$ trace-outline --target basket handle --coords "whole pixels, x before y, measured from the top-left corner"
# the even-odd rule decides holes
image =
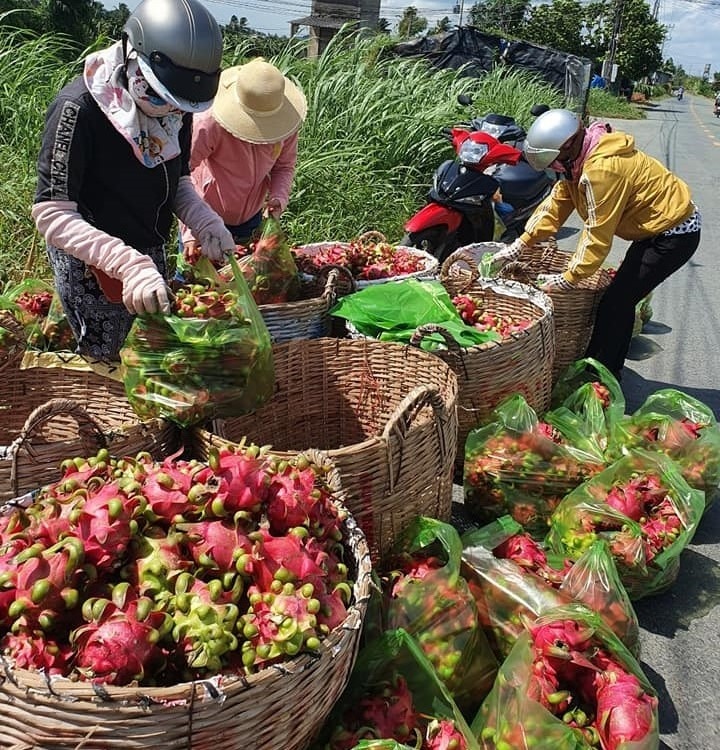
[[[419,326],[414,332],[410,339],[410,344],[414,346],[419,347],[422,341],[425,337],[434,333],[441,335],[449,351],[453,354],[462,359],[463,355],[462,348],[447,330],[438,324],[431,323]]]
[[[368,242],[384,243],[387,242],[385,235],[382,232],[374,230],[370,230],[358,236],[358,242],[361,244]]]
[[[0,363],[0,371],[14,364],[17,360],[21,358],[25,351],[27,342],[24,328],[18,320],[7,310],[0,310],[0,326],[10,332],[12,336],[16,339],[18,346],[13,347],[12,356],[9,356],[5,361]]]
[[[469,284],[463,289],[472,284],[479,278],[479,272],[474,258],[468,253],[462,249],[458,249],[449,255],[442,264],[440,276],[441,281],[445,281],[450,274],[450,270],[454,264],[460,265],[464,264],[468,267],[471,276]]]
[[[57,398],[51,399],[34,409],[27,418],[18,436],[9,447],[8,455],[11,459],[11,484],[13,491],[17,493],[17,463],[19,451],[38,429],[54,417],[64,415],[73,417],[78,424],[78,431],[81,437],[97,439],[99,447],[107,447],[107,441],[100,425],[80,404],[70,399]],[[32,456],[32,449],[27,450]]]
[[[340,294],[350,294],[356,291],[356,282],[349,268],[341,265],[328,264],[320,268],[317,272],[318,281],[326,277],[322,298],[331,300],[331,305]]]
[[[390,416],[382,434],[382,439],[388,446],[388,457],[392,462],[392,452],[390,448],[390,438],[394,435],[398,437],[400,441],[404,441],[408,430],[418,412],[425,406],[430,406],[434,413],[438,447],[444,462],[448,456],[448,447],[444,438],[443,424],[447,418],[447,409],[437,386],[431,385],[421,385],[416,387],[405,396]],[[389,490],[393,490],[401,469],[401,457],[394,474],[390,478],[391,486]],[[402,457],[402,451],[397,454]]]

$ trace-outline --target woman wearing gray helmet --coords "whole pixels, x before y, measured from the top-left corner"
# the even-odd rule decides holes
[[[610,127],[598,122],[586,128],[576,113],[563,109],[554,109],[542,114],[529,129],[525,146],[525,158],[536,169],[552,168],[564,175],[547,198],[528,220],[524,233],[513,243],[494,255],[496,266],[518,258],[525,249],[554,235],[575,209],[583,220],[584,226],[576,249],[563,273],[540,278],[542,290],[567,290],[596,271],[609,254],[614,236],[632,241],[600,303],[592,337],[585,355],[601,361],[619,378],[631,342],[635,306],[665,279],[687,262],[699,245],[701,216],[685,183],[656,160],[636,148],[632,135],[612,131]]]
[[[223,39],[217,22],[199,0],[143,0],[129,17],[120,41],[85,58],[83,74],[62,89],[49,107],[38,162],[38,183],[32,214],[38,229],[46,241],[56,287],[77,343],[77,351],[104,360],[115,360],[136,314],[170,311],[165,249],[176,216],[194,230],[206,255],[218,261],[226,250],[234,250],[234,243],[222,220],[197,195],[191,183],[189,165],[192,114],[209,108],[219,83]]]

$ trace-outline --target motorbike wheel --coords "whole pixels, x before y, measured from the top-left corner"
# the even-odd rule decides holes
[[[435,257],[441,262],[451,254],[457,247],[457,242],[453,235],[449,235],[445,227],[438,226],[423,230],[416,233],[408,233],[404,235],[399,244],[403,246],[414,247],[426,251]]]

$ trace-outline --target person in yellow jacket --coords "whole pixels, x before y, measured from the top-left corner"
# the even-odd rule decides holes
[[[528,131],[524,148],[525,158],[536,170],[551,168],[565,175],[529,219],[521,237],[492,256],[495,267],[519,258],[524,250],[554,235],[576,209],[584,224],[579,242],[563,273],[540,277],[543,291],[568,290],[595,272],[608,256],[615,236],[632,242],[600,303],[592,336],[585,355],[604,363],[619,379],[631,341],[636,305],[664,280],[687,262],[699,245],[701,216],[687,184],[654,159],[636,148],[633,137],[624,132],[613,132],[609,125],[597,122],[585,127],[577,114],[565,109],[551,109],[538,117]]]

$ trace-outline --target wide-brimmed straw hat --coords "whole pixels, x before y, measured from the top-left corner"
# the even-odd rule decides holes
[[[278,142],[290,136],[299,129],[306,116],[307,106],[305,97],[298,87],[286,77],[274,66],[261,58],[256,58],[244,65],[231,67],[222,72],[219,86],[212,108],[212,115],[225,129],[235,136],[248,142],[261,144]]]

